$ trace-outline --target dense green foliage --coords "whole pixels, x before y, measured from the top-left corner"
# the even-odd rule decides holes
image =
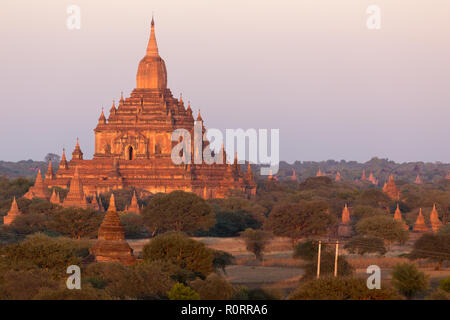
[[[181,191],[175,191],[168,194],[159,194],[152,198],[149,203],[144,209],[142,213],[145,224],[152,235],[168,231],[185,232],[193,232],[200,229],[207,230],[215,224],[214,215],[211,207],[206,201],[194,194]]]
[[[362,255],[366,253],[378,253],[384,255],[387,251],[385,247],[383,239],[375,237],[356,236],[351,239],[345,244],[344,248],[348,250],[351,253],[356,253]]]
[[[207,248],[203,243],[193,240],[182,234],[176,233],[168,233],[156,237],[150,241],[150,243],[145,245],[142,252],[142,256],[144,260],[149,262],[156,261],[168,261],[181,267],[181,268],[189,270],[200,276],[206,276],[213,271],[214,254],[212,250]]]
[[[428,288],[428,279],[426,275],[422,272],[420,272],[416,266],[408,263],[405,263],[396,265],[392,271],[392,283],[393,287],[397,289],[402,295],[409,299],[418,293],[424,291]]]
[[[386,241],[388,245],[394,242],[398,242],[403,243],[407,241],[408,237],[408,232],[404,230],[401,224],[392,217],[386,216],[382,216],[378,215],[361,219],[356,225],[356,229],[357,233],[363,236],[373,237],[380,238]]]
[[[408,256],[412,259],[426,259],[437,262],[437,269],[439,269],[444,261],[450,261],[450,234],[436,234],[428,233],[421,236],[414,244],[412,252]]]

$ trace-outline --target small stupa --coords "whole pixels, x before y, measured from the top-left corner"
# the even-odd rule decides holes
[[[114,194],[111,194],[110,203],[98,233],[98,240],[91,249],[91,253],[95,256],[96,261],[101,262],[118,262],[128,266],[136,263],[136,259],[133,255],[133,251],[125,239],[125,233],[120,221],[120,219],[116,209],[115,203]]]
[[[137,214],[140,214],[140,208],[137,200],[136,193],[137,192],[133,192],[133,194],[132,199],[130,204],[127,208],[126,211],[129,212],[133,212]]]
[[[28,191],[23,197],[27,199],[39,198],[41,199],[48,200],[50,195],[49,196],[49,191],[47,187],[45,186],[44,181],[42,177],[40,169],[38,171],[34,186],[30,187]]]
[[[431,227],[434,232],[437,232],[443,224],[440,220],[439,217],[438,213],[436,209],[436,203],[435,205],[434,203],[433,208],[430,214],[430,219]]]
[[[342,179],[340,172],[338,171],[336,175],[335,180],[336,182],[340,182]]]
[[[387,183],[383,188],[383,192],[384,192],[392,199],[400,200],[400,192],[395,183],[395,181],[393,175],[391,174]]]
[[[14,196],[10,209],[7,214],[8,215],[4,216],[3,221],[4,225],[9,225],[13,222],[16,217],[23,214],[19,209],[16,200],[16,199]]]
[[[417,184],[422,184],[422,181],[419,175],[417,175],[415,180],[414,183]]]
[[[394,214],[394,219],[400,223],[406,231],[407,230],[410,228],[408,226],[405,222],[402,217],[402,214],[399,208],[399,204],[397,202],[397,207]]]
[[[422,213],[422,209],[420,207],[419,213],[413,228],[413,231],[418,232],[428,232],[429,230],[428,226],[425,223],[425,221]]]
[[[350,237],[352,234],[352,229],[350,223],[350,212],[346,203],[345,206],[342,212],[341,221],[341,222],[338,227],[338,236],[341,237]]]

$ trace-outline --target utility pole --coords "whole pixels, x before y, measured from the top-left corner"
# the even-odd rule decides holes
[[[338,260],[338,250],[339,242],[337,239],[336,243],[336,247],[335,260],[334,277],[337,277]]]
[[[320,273],[320,267],[321,251],[321,246],[322,242],[320,241],[319,240],[318,250],[318,254],[317,271],[317,279],[319,279]]]

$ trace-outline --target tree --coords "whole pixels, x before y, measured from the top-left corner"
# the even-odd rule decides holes
[[[183,283],[176,283],[167,294],[168,298],[171,300],[200,300],[200,295],[191,288],[182,284]]]
[[[305,241],[297,243],[294,247],[293,256],[293,258],[298,259],[303,259],[308,261],[312,261],[317,257],[318,253],[318,242],[310,240],[306,241]]]
[[[61,159],[59,155],[53,153],[49,153],[45,156],[44,161],[47,162],[52,161],[52,165],[59,165]]]
[[[200,232],[200,236],[223,237],[234,237],[240,235],[238,234],[248,228],[258,228],[262,225],[257,221],[250,215],[244,212],[224,211],[218,211],[215,215],[216,222],[214,226],[206,232]]]
[[[375,290],[368,290],[365,279],[355,278],[340,278],[326,277],[315,280],[312,280],[298,287],[288,298],[290,300],[383,300],[398,299],[398,297],[392,290],[384,288]]]
[[[241,238],[243,238],[246,244],[246,249],[254,254],[257,260],[262,261],[263,259],[263,253],[266,247],[269,242],[273,237],[270,233],[260,230],[247,229],[241,233]]]
[[[131,213],[125,213],[120,215],[120,220],[125,232],[125,237],[128,238],[137,238],[142,237],[145,233],[145,229],[143,223],[143,219],[141,215],[133,212],[129,212]]]
[[[314,235],[321,235],[326,234],[329,228],[335,221],[335,217],[327,213],[328,207],[326,203],[317,201],[302,201],[298,203],[285,203],[277,205],[272,209],[266,222],[265,227],[276,235],[290,237],[295,242],[302,237]]]
[[[408,232],[404,230],[401,224],[393,218],[388,216],[372,216],[360,220],[356,225],[356,230],[359,235],[372,237],[376,237],[385,240],[388,246],[393,242],[398,242],[403,243],[407,241],[408,237]]]
[[[426,233],[419,238],[414,244],[411,253],[407,256],[411,259],[427,259],[433,261],[437,263],[436,269],[439,270],[444,262],[450,260],[450,234],[438,234]]]
[[[320,269],[320,277],[325,277],[330,276],[334,274],[335,264],[335,253],[331,250],[327,250],[323,247],[321,247],[325,249],[321,252]],[[354,270],[353,266],[350,264],[344,256],[339,256],[338,261],[337,276],[342,277],[349,276],[353,274]],[[311,261],[304,265],[304,270],[305,272],[300,281],[306,281],[315,278],[317,273],[317,254]]]
[[[408,299],[410,299],[419,292],[425,291],[428,287],[428,280],[426,275],[422,272],[420,272],[416,266],[411,264],[404,263],[402,264],[398,264],[393,268],[392,273],[392,285],[403,295]]]
[[[193,232],[200,229],[207,230],[213,226],[215,221],[211,206],[204,200],[193,193],[189,193],[181,191],[174,191],[168,194],[159,194],[154,197],[144,209],[142,213],[145,224],[153,236],[157,233],[168,231],[185,232]]]
[[[213,265],[215,270],[217,271],[222,270],[223,273],[226,274],[226,270],[225,269],[227,266],[235,263],[235,258],[229,253],[224,251],[218,250],[213,250],[214,256]]]
[[[104,217],[104,214],[98,212],[90,209],[70,208],[65,209],[61,209],[54,214],[49,216],[49,223],[48,223],[50,230],[69,236],[76,239],[80,239],[83,237],[95,237]]]
[[[49,270],[54,270],[60,275],[65,273],[67,266],[72,265],[79,265],[86,252],[78,247],[69,242],[55,238],[51,238],[42,234],[36,234],[27,237],[23,242],[7,245],[0,249],[0,256],[9,263],[11,267],[16,266],[20,266],[27,269],[38,268]]]
[[[362,256],[366,253],[378,253],[382,255],[386,254],[386,250],[383,239],[378,238],[376,237],[372,237],[358,236],[351,239],[345,244],[344,248],[348,250],[351,253],[356,253]]]
[[[211,273],[205,280],[197,279],[191,282],[192,287],[200,296],[201,300],[227,300],[231,298],[235,292],[233,286],[227,281],[225,279],[214,273]]]
[[[181,268],[189,270],[203,277],[207,275],[213,271],[213,267],[214,253],[202,243],[189,238],[182,234],[176,233],[168,233],[156,237],[143,247],[142,254],[143,259],[148,262],[157,261],[169,261],[181,267]]]
[[[96,289],[104,289],[109,296],[121,299],[157,299],[164,298],[167,292],[172,287],[173,282],[166,273],[162,270],[161,265],[144,263],[129,267],[124,266],[118,263],[93,263],[88,266],[85,275],[87,281]]]
[[[440,289],[445,291],[449,293],[450,293],[450,276],[449,276],[445,278],[440,280],[440,284],[439,287]]]
[[[48,217],[43,214],[37,214],[31,213],[33,214],[25,214],[17,216],[13,221],[11,225],[15,233],[22,235],[26,235],[31,234],[38,232],[43,232],[47,230],[47,223]]]

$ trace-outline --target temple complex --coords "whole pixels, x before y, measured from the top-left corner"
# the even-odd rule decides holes
[[[129,245],[125,240],[125,235],[124,230],[120,222],[120,219],[115,206],[114,194],[111,194],[110,203],[104,219],[99,229],[98,236],[98,240],[90,250],[91,254],[95,255],[95,260],[99,262],[118,262],[127,265],[131,265],[136,263],[136,259],[133,255],[133,251]]]
[[[391,199],[394,199],[399,200],[400,198],[400,192],[395,183],[395,181],[393,175],[391,174],[389,178],[389,180],[383,187],[383,192],[387,194]]]
[[[413,231],[418,232],[428,232],[429,230],[428,226],[426,224],[422,213],[422,209],[420,207],[419,213],[413,228]]]
[[[406,231],[407,230],[410,228],[408,226],[405,222],[402,217],[402,214],[399,208],[399,204],[397,202],[397,207],[394,214],[394,219],[400,223]]]
[[[4,225],[9,225],[13,222],[16,217],[23,214],[19,209],[16,200],[15,196],[12,203],[9,211],[6,216],[3,217],[3,221]]]
[[[440,220],[439,217],[438,213],[436,209],[436,203],[435,205],[434,203],[433,208],[430,214],[430,221],[431,227],[434,232],[437,232],[443,224]]]
[[[243,175],[236,158],[233,164],[230,159],[224,163],[207,164],[203,161],[199,164],[174,164],[171,157],[172,148],[181,141],[172,141],[172,133],[177,129],[186,129],[192,136],[191,150],[193,155],[194,147],[194,124],[199,125],[203,132],[206,130],[200,112],[195,121],[190,104],[186,107],[182,98],[176,99],[167,85],[167,70],[164,60],[160,57],[156,40],[154,23],[152,18],[149,40],[145,56],[139,63],[136,78],[136,87],[127,98],[121,95],[118,105],[113,104],[107,117],[102,109],[95,130],[95,152],[93,159],[85,160],[78,138],[70,161],[67,161],[64,149],[58,171],[54,173],[50,163],[44,182],[39,171],[35,184],[25,196],[30,199],[34,197],[49,199],[49,187],[71,188],[62,206],[97,207],[96,195],[118,189],[132,187],[154,193],[162,192],[166,193],[177,190],[195,193],[203,198],[223,198],[237,191],[249,198],[256,194],[256,185],[253,175]],[[209,141],[203,141],[203,150],[209,147]],[[91,204],[86,202],[86,198],[93,199]],[[226,159],[226,154],[223,150],[223,158]]]

